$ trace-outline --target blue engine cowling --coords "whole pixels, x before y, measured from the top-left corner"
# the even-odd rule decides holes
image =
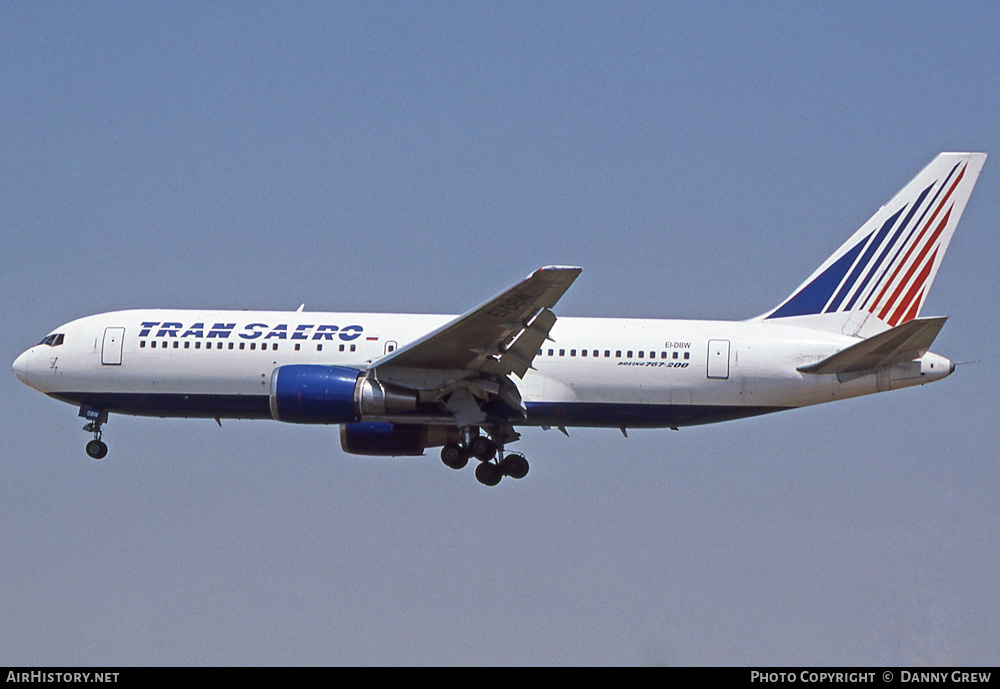
[[[418,400],[417,391],[379,381],[373,373],[365,373],[353,368],[319,365],[287,365],[276,368],[272,374],[269,399],[271,414],[274,419],[286,422],[320,424],[340,424],[360,421],[366,418],[383,417],[414,412],[417,408]]]
[[[420,456],[428,445],[428,426],[413,424],[400,424],[380,422],[361,422],[341,425],[340,431],[342,450],[351,454],[375,456]]]
[[[360,373],[357,369],[333,366],[311,365],[287,365],[276,368],[271,376],[270,395],[270,408],[273,419],[286,422],[328,424],[349,423],[359,419],[355,393]]]

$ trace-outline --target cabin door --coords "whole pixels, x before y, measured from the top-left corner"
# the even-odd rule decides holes
[[[121,327],[107,327],[105,330],[102,351],[102,365],[122,365],[122,351],[125,328]]]
[[[711,379],[728,379],[729,373],[730,341],[726,340],[710,340],[708,348],[707,377]]]

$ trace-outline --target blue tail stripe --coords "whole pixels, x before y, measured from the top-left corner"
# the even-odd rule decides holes
[[[879,231],[850,275],[827,309],[828,312],[837,311],[843,301],[864,270],[869,266],[872,257],[886,236],[906,207],[905,206],[887,220]]]
[[[919,209],[924,199],[934,185],[933,182],[920,194],[904,220],[899,226],[891,238],[885,245],[883,250],[873,265],[873,268],[864,279],[858,289],[849,301],[845,309],[849,311],[853,308],[856,301],[864,291],[867,285],[876,274],[884,274],[887,264],[883,263],[884,259],[898,241],[901,235],[905,232],[917,210]]]
[[[833,292],[840,283],[871,236],[873,231],[811,282],[800,290],[790,299],[767,318],[778,318],[805,315],[820,314]]]

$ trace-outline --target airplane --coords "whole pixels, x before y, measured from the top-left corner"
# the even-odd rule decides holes
[[[980,153],[941,153],[777,306],[745,321],[556,317],[552,309],[581,273],[580,267],[546,266],[462,315],[354,313],[145,309],[117,311],[84,317],[58,327],[14,360],[13,371],[18,380],[50,397],[77,406],[93,439],[86,444],[87,455],[98,461],[108,453],[101,432],[110,414],[216,419],[273,419],[287,423],[340,425],[341,447],[349,454],[409,457],[440,446],[443,464],[459,470],[474,456],[478,482],[495,487],[504,477],[523,478],[530,468],[523,454],[504,451],[520,437],[517,427],[570,428],[673,428],[726,421],[933,382],[949,376],[956,365],[929,349],[947,318],[919,315],[987,155]]]

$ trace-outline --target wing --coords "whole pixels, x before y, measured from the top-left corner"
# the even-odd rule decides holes
[[[516,373],[520,377],[527,368],[555,321],[555,317],[550,310],[581,272],[579,267],[544,267],[534,272],[522,281],[436,330],[373,362],[369,368],[402,367],[409,368],[489,370],[493,372]]]
[[[378,379],[421,390],[421,401],[441,400],[454,415],[459,426],[476,423],[485,418],[479,403],[496,398],[517,410],[524,411],[516,385],[508,376],[523,377],[556,321],[551,309],[583,270],[577,267],[548,266],[538,269],[514,286],[428,334],[373,362],[368,368]]]

